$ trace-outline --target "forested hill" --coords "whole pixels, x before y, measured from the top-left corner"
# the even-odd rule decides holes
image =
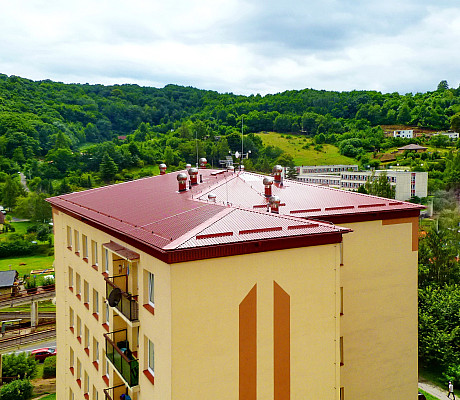
[[[397,93],[385,94],[374,91],[333,92],[307,89],[262,96],[258,95],[244,96],[170,85],[160,89],[135,85],[114,85],[64,84],[48,80],[36,81],[0,74],[0,184],[5,181],[5,176],[23,171],[29,179],[29,188],[52,194],[89,187],[103,183],[136,178],[142,168],[164,161],[172,167],[196,162],[197,151],[215,165],[230,152],[241,149],[241,126],[245,128],[244,151],[252,151],[246,167],[267,173],[276,162],[293,167],[293,157],[275,146],[265,146],[257,133],[264,131],[299,134],[307,136],[302,147],[329,145],[336,146],[343,157],[351,157],[350,161],[368,165],[373,152],[399,145],[396,139],[385,139],[380,124],[410,125],[434,129],[446,129],[457,126],[460,119],[460,89],[450,89],[444,80],[434,92],[401,95]]]

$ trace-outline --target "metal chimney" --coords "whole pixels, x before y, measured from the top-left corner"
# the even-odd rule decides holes
[[[206,168],[207,162],[206,158],[200,158],[199,161],[199,168]]]
[[[191,185],[197,185],[198,183],[197,178],[198,180],[198,169],[193,167],[189,169],[188,172],[190,176],[190,181]]]
[[[191,164],[186,164],[186,169],[187,171],[191,168]]]
[[[162,175],[166,174],[166,170],[167,168],[166,164],[163,163],[159,165],[160,175]]]
[[[271,196],[269,199],[269,204],[271,208],[271,212],[274,213],[279,213],[280,198],[279,197],[275,195],[276,196]]]
[[[273,178],[271,177],[264,177],[263,182],[263,183],[265,187],[265,197],[269,198],[272,196],[272,192]]]
[[[275,165],[273,168],[274,180],[275,182],[280,183],[282,180],[282,175],[283,167],[280,165]]]
[[[187,176],[186,174],[182,172],[177,175],[177,179],[179,183],[179,192],[187,191],[186,190]]]
[[[209,193],[208,196],[209,201],[214,202],[216,202],[216,196],[217,198],[216,194],[212,193]]]
[[[228,172],[229,170],[232,174],[233,173],[235,168],[233,167],[235,166],[231,165],[228,167]]]

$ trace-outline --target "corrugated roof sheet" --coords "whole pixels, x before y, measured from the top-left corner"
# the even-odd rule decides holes
[[[280,215],[267,212],[267,199],[264,194],[263,175],[245,172],[240,174],[200,168],[199,173],[203,182],[184,192],[178,193],[177,173],[171,173],[110,186],[55,197],[48,199],[52,205],[84,218],[96,224],[121,233],[135,240],[158,249],[168,250],[287,237],[311,235],[324,235],[348,231],[326,223],[308,222],[305,218],[325,219],[329,216],[340,215],[357,215],[420,209],[422,207],[413,204],[287,180],[282,184],[272,185],[272,194],[281,197]],[[212,192],[216,195],[216,202],[210,201],[207,195]]]

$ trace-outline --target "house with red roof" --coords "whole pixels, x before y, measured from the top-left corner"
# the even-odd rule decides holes
[[[57,345],[64,356],[58,359],[57,398],[119,398],[124,394],[134,399],[209,399],[238,400],[275,399],[366,399],[376,396],[391,399],[414,397],[417,390],[417,265],[419,205],[283,179],[280,168],[275,167],[272,177],[230,168],[226,170],[189,168],[185,170],[51,198],[55,233],[57,317]]]

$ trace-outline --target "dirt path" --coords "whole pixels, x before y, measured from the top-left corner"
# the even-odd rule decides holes
[[[441,400],[447,399],[447,390],[444,390],[430,383],[426,382],[419,382],[419,388]]]

